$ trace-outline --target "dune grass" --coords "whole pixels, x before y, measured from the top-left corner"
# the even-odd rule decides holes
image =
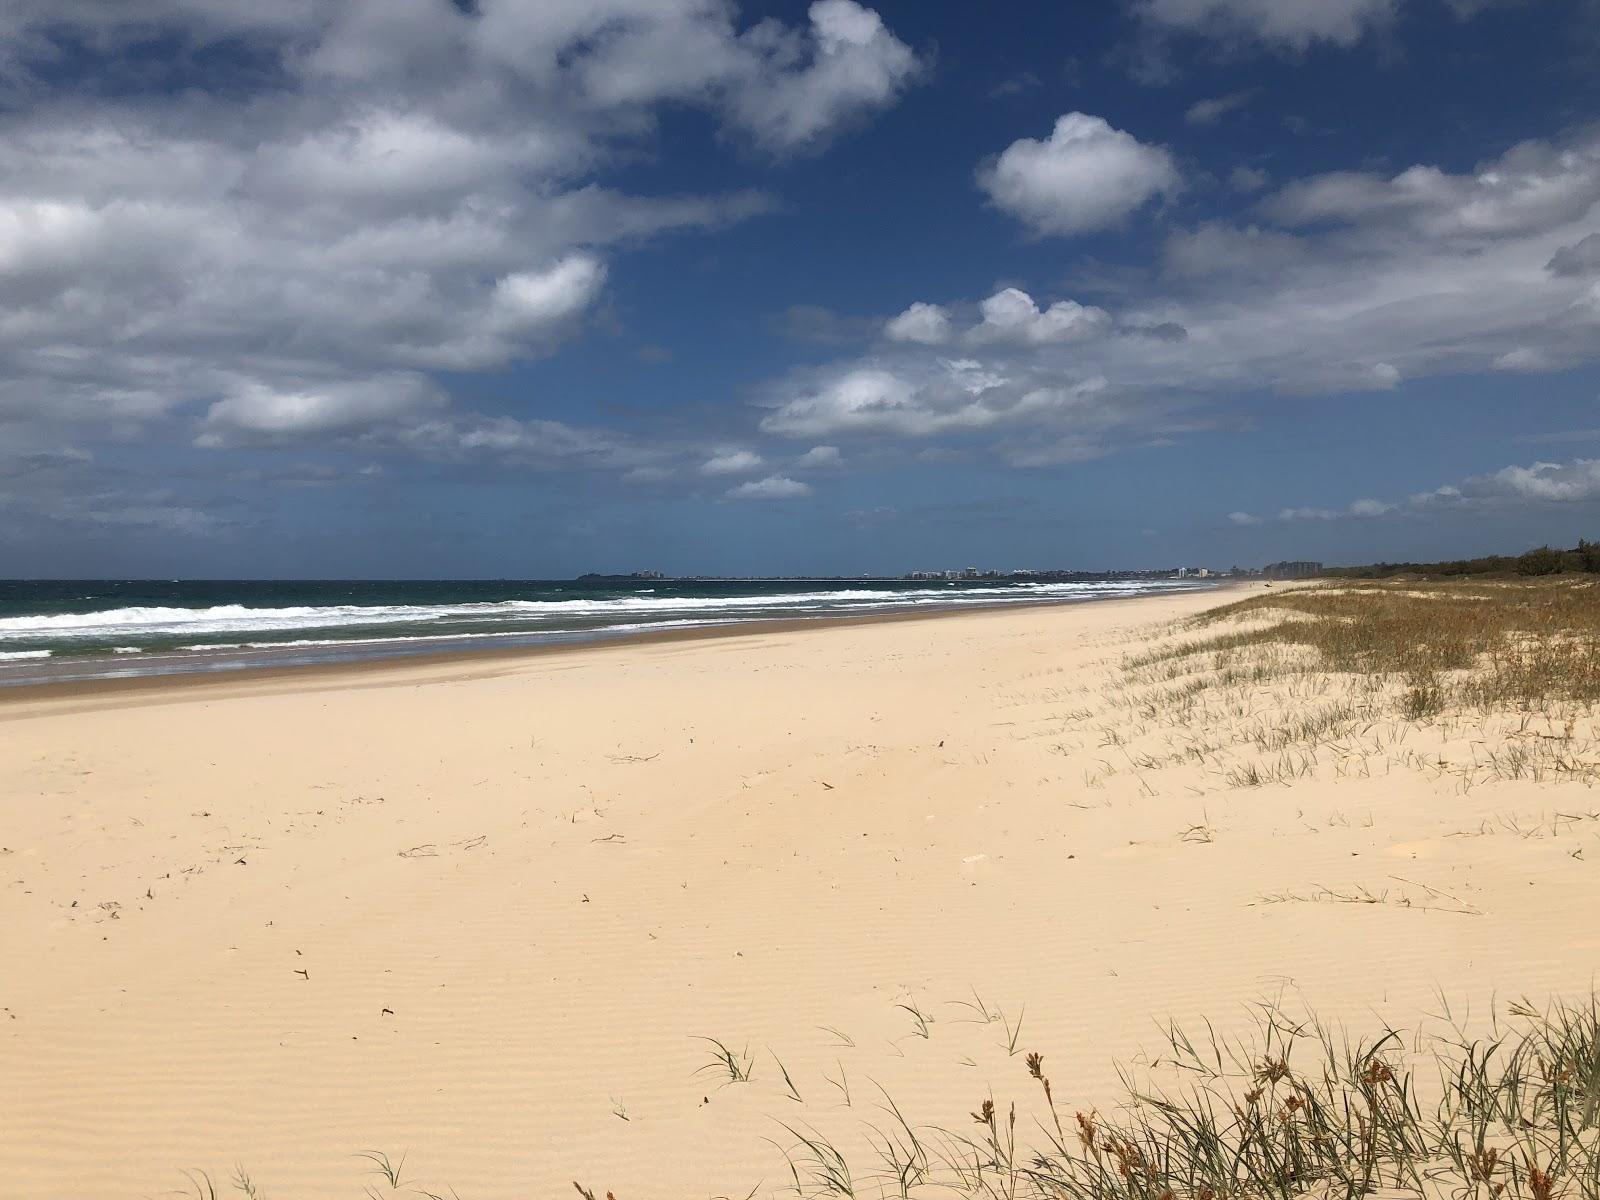
[[[1554,577],[1528,580],[1406,583],[1351,581],[1258,593],[1169,627],[1138,653],[1125,656],[1107,690],[1113,718],[1101,725],[1102,746],[1113,746],[1135,771],[1184,764],[1205,766],[1228,788],[1252,788],[1309,777],[1330,766],[1344,774],[1398,766],[1457,773],[1467,787],[1485,778],[1600,780],[1600,746],[1592,710],[1600,695],[1600,583],[1587,578]],[[1433,728],[1447,737],[1475,722],[1482,751],[1470,762],[1437,763],[1405,745],[1420,729]]]
[[[1410,1042],[1397,1030],[1381,1029],[1366,1038],[1263,1007],[1253,1037],[1237,1041],[1168,1028],[1162,1055],[1138,1076],[1125,1072],[1126,1097],[1115,1113],[1060,1107],[1041,1054],[1028,1053],[1018,1085],[1032,1081],[1034,1108],[1020,1119],[1017,1102],[982,1098],[965,1128],[913,1127],[895,1105],[890,1127],[869,1126],[869,1156],[853,1168],[837,1145],[809,1128],[785,1148],[793,1194],[800,1196],[938,1196],[996,1200],[1292,1200],[1373,1195],[1490,1200],[1600,1198],[1600,1013],[1593,1002],[1538,1011],[1525,1003],[1512,1006],[1483,1038],[1448,1033]]]
[[[1369,1196],[1426,1200],[1600,1200],[1600,1003],[1593,998],[1538,1008],[1524,1000],[1494,1011],[1476,1037],[1442,1013],[1426,1033],[1379,1027],[1362,1035],[1269,1005],[1258,1006],[1253,1028],[1238,1038],[1166,1025],[1154,1055],[1122,1073],[1124,1095],[1113,1109],[1078,1107],[1059,1094],[1037,1050],[1017,1061],[1004,1099],[983,1095],[959,1124],[916,1124],[886,1091],[872,1106],[840,1110],[836,1104],[795,1121],[776,1121],[772,1143],[783,1165],[781,1182],[758,1185],[749,1196],[997,1200],[1352,1200]],[[397,1160],[372,1152],[367,1197],[456,1197],[402,1181]],[[202,1172],[187,1172],[189,1195],[212,1200],[228,1193],[263,1197],[241,1168],[227,1191]],[[584,1200],[614,1195],[575,1181]],[[939,1110],[966,1109],[940,1096]]]

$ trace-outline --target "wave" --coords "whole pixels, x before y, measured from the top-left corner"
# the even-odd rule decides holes
[[[52,650],[0,651],[0,661],[35,659],[52,657]]]
[[[432,605],[353,605],[258,607],[227,605],[198,608],[134,606],[83,613],[63,613],[0,618],[0,640],[79,641],[146,636],[222,637],[329,629],[448,623],[466,625],[598,617],[624,620],[712,612],[737,612],[750,617],[799,611],[1009,602],[1112,593],[1144,592],[1160,586],[1146,581],[1111,581],[1096,583],[1051,583],[950,588],[877,589],[867,588],[736,596],[698,597],[637,594],[602,599],[518,600]]]

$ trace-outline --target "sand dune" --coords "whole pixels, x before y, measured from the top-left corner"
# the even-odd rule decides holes
[[[1177,737],[1107,699],[1118,660],[1159,624],[1218,602],[1188,595],[343,672],[0,697],[0,1080],[0,1195],[31,1199],[156,1195],[184,1187],[181,1168],[248,1169],[267,1198],[356,1195],[375,1181],[359,1151],[405,1154],[406,1182],[472,1199],[570,1195],[572,1179],[622,1197],[775,1195],[788,1183],[782,1123],[819,1128],[870,1163],[862,1132],[888,1094],[915,1120],[958,1127],[985,1096],[1025,1096],[1022,1050],[1042,1050],[1066,1105],[1106,1104],[1117,1095],[1116,1064],[1155,1044],[1160,1018],[1245,1021],[1248,1001],[1276,997],[1351,1021],[1488,1002],[1492,993],[1587,993],[1599,955],[1600,801],[1581,782],[1475,781],[1398,762],[1392,744],[1282,786],[1235,788],[1203,760],[1148,770],[1115,730],[1148,747]],[[1425,756],[1472,735],[1396,731],[1395,740]],[[729,1086],[704,1038],[719,1039],[754,1078]]]

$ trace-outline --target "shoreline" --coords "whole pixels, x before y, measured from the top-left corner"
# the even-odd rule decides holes
[[[0,721],[28,715],[9,711],[31,703],[123,698],[160,700],[164,692],[210,691],[212,698],[263,691],[259,685],[308,683],[308,690],[345,685],[400,686],[411,679],[368,679],[374,675],[398,676],[406,672],[436,674],[442,670],[451,679],[477,678],[498,673],[508,663],[587,651],[625,650],[637,647],[940,619],[951,617],[1125,604],[1166,597],[1211,594],[1220,596],[1249,589],[1250,583],[1241,581],[1173,591],[1155,591],[1129,596],[1111,596],[996,603],[956,604],[929,609],[732,621],[695,627],[629,631],[616,635],[500,647],[423,649],[318,662],[248,664],[123,676],[24,681],[0,685]],[[473,663],[484,665],[483,671],[459,671]]]
[[[191,1171],[247,1170],[265,1195],[357,1195],[374,1180],[363,1150],[404,1159],[407,1185],[492,1200],[563,1194],[576,1178],[599,1194],[780,1196],[788,1178],[774,1120],[817,1130],[872,1182],[876,1084],[920,1127],[959,1127],[983,1096],[1048,1120],[1022,1054],[1043,1053],[1065,1111],[1111,1111],[1127,1064],[1159,1048],[1166,1021],[1248,1035],[1257,1000],[1333,1023],[1412,1023],[1444,994],[1472,1009],[1510,987],[1529,997],[1587,996],[1600,936],[1571,918],[1594,905],[1600,834],[1590,777],[1479,771],[1464,788],[1459,768],[1523,748],[1523,714],[1410,721],[1351,675],[1224,674],[1203,658],[1142,670],[1130,660],[1194,635],[1173,625],[1239,598],[1240,589],[1122,600],[772,622],[563,648],[62,686],[49,699],[20,689],[0,715],[20,721],[0,749],[0,917],[17,970],[0,981],[0,1125],[0,1179],[38,1200],[169,1193]],[[1283,752],[1270,737],[1322,712],[1337,716]],[[1600,746],[1592,717],[1573,736]]]

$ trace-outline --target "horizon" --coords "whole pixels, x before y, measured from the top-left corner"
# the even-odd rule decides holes
[[[1090,573],[1310,559],[1334,565],[1455,560],[1577,542],[1600,518],[1600,10],[1591,0],[1130,0],[999,20],[964,5],[855,0],[596,0],[581,11],[501,0],[261,6],[235,0],[66,9],[27,0],[0,14],[7,163],[0,185],[0,568],[18,580],[554,580],[645,562],[680,577],[892,577],[949,563],[1145,562]]]

